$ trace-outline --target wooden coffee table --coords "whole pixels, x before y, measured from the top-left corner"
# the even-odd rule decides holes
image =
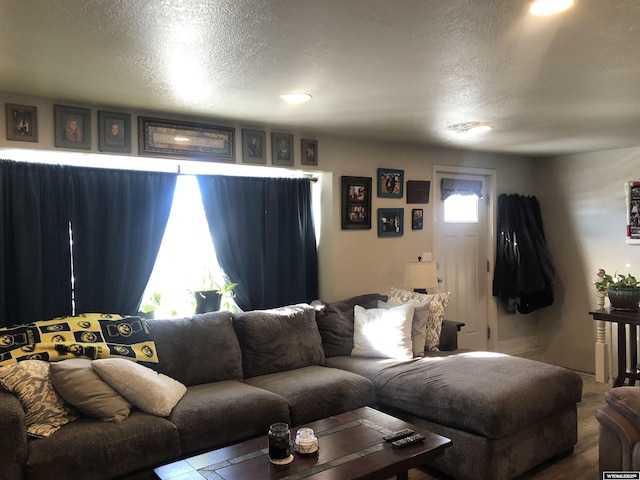
[[[291,427],[291,434],[293,439],[298,428],[311,427],[319,440],[319,453],[314,456],[302,456],[292,451],[295,458],[289,465],[274,465],[269,461],[267,432],[261,437],[208,452],[156,468],[154,472],[160,480],[191,480],[214,479],[218,480],[277,479],[345,480],[350,479],[383,480],[396,475],[398,479],[407,479],[409,469],[423,465],[429,460],[443,455],[452,442],[448,439],[368,407],[364,407],[350,412],[330,417],[298,427]],[[394,448],[381,438],[388,433],[408,428],[427,437],[423,441],[400,449]]]

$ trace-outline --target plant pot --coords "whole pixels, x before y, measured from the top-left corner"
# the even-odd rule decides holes
[[[638,311],[640,302],[640,288],[624,288],[608,287],[608,295],[611,308],[616,310],[633,311]]]
[[[194,294],[196,301],[196,313],[203,313],[217,311],[220,309],[221,299],[221,295],[214,291],[196,291]]]

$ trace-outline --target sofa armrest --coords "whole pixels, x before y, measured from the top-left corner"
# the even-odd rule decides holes
[[[455,322],[447,320],[443,320],[440,338],[439,345],[438,347],[440,351],[450,351],[458,349],[457,332],[466,324],[459,322]]]
[[[3,432],[0,436],[0,477],[9,480],[18,480],[22,478],[22,466],[25,461],[27,453],[27,440],[26,421],[24,411],[18,399],[12,394],[0,389],[0,432]]]
[[[631,471],[638,467],[633,465],[633,452],[640,439],[640,432],[635,424],[620,412],[616,410],[610,405],[606,405],[596,411],[596,418],[599,423],[599,468],[602,475],[602,471]]]

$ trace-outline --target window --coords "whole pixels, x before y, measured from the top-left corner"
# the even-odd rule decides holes
[[[444,212],[444,221],[447,223],[478,223],[478,200],[483,197],[482,192],[483,184],[481,180],[474,180],[458,178],[442,178],[441,183],[441,198],[443,202]]]
[[[478,223],[478,196],[474,195],[460,195],[456,194],[450,196],[444,200],[444,221],[448,223]]]
[[[146,313],[154,310],[155,318],[165,318],[191,316],[195,310],[194,291],[209,289],[205,286],[212,281],[223,283],[223,276],[218,265],[203,207],[197,180],[194,176],[182,175],[178,177],[171,211],[163,239],[154,268],[143,297],[141,311]]]

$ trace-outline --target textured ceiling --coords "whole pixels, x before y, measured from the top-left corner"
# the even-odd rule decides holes
[[[307,135],[324,134],[537,155],[591,151],[640,145],[640,0],[578,0],[573,9],[554,17],[531,17],[525,0],[24,0],[0,0],[0,91],[41,96],[61,101],[112,108],[147,110],[169,115],[193,115],[207,119],[238,122],[247,126],[293,129]],[[489,134],[473,137],[455,132],[453,126],[473,121],[488,122],[495,126]],[[278,95],[288,91],[304,91],[314,96],[310,103],[294,106],[283,104]]]

